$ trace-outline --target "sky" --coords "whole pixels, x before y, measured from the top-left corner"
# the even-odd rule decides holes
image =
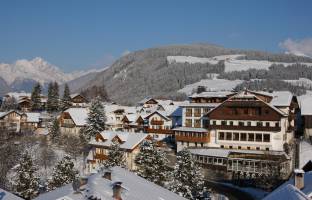
[[[215,44],[231,48],[254,49],[275,52],[283,52],[287,51],[312,56],[312,0],[306,0],[187,0],[106,0],[4,0],[0,0],[0,63],[12,63],[19,59],[32,59],[39,56],[67,72],[77,70],[102,67],[111,63],[116,59],[126,53],[141,49],[172,44],[206,43]]]

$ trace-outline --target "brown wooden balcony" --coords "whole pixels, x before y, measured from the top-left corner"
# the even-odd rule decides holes
[[[164,134],[174,134],[174,131],[170,129],[155,129],[147,128],[146,131],[147,133],[151,133]]]
[[[96,153],[94,157],[96,160],[106,160],[108,158],[107,155],[103,154]]]
[[[164,123],[164,121],[160,120],[151,120],[151,125],[163,125]]]
[[[260,126],[242,126],[226,125],[209,125],[208,128],[209,130],[213,129],[230,130],[239,130],[256,131],[272,131],[277,132],[281,131],[281,127],[276,127]]]
[[[75,126],[75,124],[66,123],[62,123],[61,126],[61,127],[70,128],[74,128]]]
[[[176,141],[191,142],[207,143],[211,142],[210,141],[210,137],[208,133],[207,132],[207,136],[202,137],[198,137],[182,136],[176,135],[175,137]]]

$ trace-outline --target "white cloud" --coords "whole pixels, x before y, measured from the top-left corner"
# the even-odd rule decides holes
[[[302,55],[312,57],[312,38],[307,38],[300,40],[294,40],[290,38],[289,38],[284,41],[278,44],[283,49],[285,49],[287,53],[289,53],[297,55]]]

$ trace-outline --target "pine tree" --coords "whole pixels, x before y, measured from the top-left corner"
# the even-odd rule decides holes
[[[78,171],[74,168],[74,164],[72,161],[70,156],[64,156],[64,158],[60,161],[57,164],[54,168],[53,170],[52,177],[49,181],[48,186],[49,190],[53,190],[66,184],[72,183],[77,177],[78,175]]]
[[[116,141],[114,141],[111,146],[110,146],[107,160],[104,161],[103,166],[105,168],[110,168],[115,166],[119,166],[123,167],[125,166],[125,162],[124,153],[120,148],[120,144]]]
[[[96,98],[91,104],[88,115],[87,124],[84,134],[84,135],[88,141],[98,133],[99,133],[105,130],[105,126],[106,118],[104,108],[99,98]]]
[[[38,111],[42,109],[41,104],[41,87],[40,83],[38,83],[34,86],[31,96],[32,108],[33,109],[31,110]]]
[[[167,180],[168,174],[168,166],[167,168],[168,161],[164,153],[158,149],[157,148],[153,142],[149,141],[144,141],[142,145],[140,147],[140,151],[135,159],[135,161],[138,167],[138,169],[137,173],[144,178],[157,184],[163,186],[165,181]]]
[[[53,143],[58,143],[60,141],[61,133],[59,123],[57,119],[58,118],[54,118],[52,121],[51,126],[50,124],[49,131],[50,139],[51,139]]]
[[[71,103],[70,90],[68,84],[65,84],[64,89],[63,98],[62,96],[61,105],[61,110],[65,110],[70,107]]]
[[[176,164],[173,171],[172,180],[169,187],[170,189],[171,190],[179,195],[188,199],[198,199],[203,190],[203,176],[201,172],[201,170],[196,164],[196,163],[189,150],[185,149],[177,153],[177,159]]]
[[[50,112],[58,111],[59,109],[59,87],[57,82],[50,82],[48,86],[48,93],[47,106],[47,110]]]
[[[17,194],[25,199],[32,199],[38,195],[39,191],[39,179],[36,175],[35,173],[37,169],[34,165],[30,155],[29,155],[27,151],[22,155],[22,157],[18,166],[16,169],[16,178],[14,183],[14,187],[15,191]]]

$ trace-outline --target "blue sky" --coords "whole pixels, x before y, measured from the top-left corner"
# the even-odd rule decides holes
[[[308,48],[305,41],[312,37],[312,0],[293,1],[281,0],[205,0],[191,0],[187,1],[181,0],[131,0],[125,1],[65,0],[0,0],[0,62],[11,63],[18,59],[31,59],[38,56],[59,67],[65,71],[69,71],[102,66],[121,56],[124,52],[170,44],[183,44],[203,42],[217,44],[227,47],[235,48],[254,49],[277,52],[283,51],[289,47],[283,43],[287,40],[296,44],[301,42],[302,48]]]

